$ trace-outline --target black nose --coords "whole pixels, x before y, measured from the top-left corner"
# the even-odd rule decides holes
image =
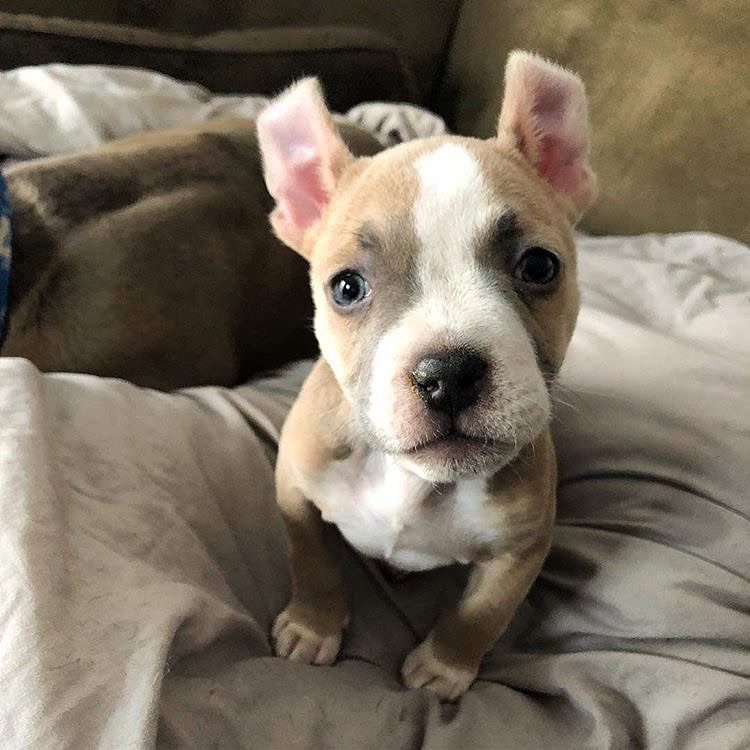
[[[411,376],[421,397],[430,408],[455,415],[476,402],[487,370],[487,361],[469,350],[454,349],[439,355],[428,356],[419,361]]]

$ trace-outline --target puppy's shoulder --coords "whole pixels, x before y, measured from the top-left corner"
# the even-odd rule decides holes
[[[351,410],[327,362],[320,358],[307,378],[287,418],[282,431],[279,449],[278,467],[309,476],[313,476],[325,470],[330,463],[339,460],[351,451],[356,438],[352,431]]]

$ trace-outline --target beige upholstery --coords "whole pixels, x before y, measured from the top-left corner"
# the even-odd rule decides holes
[[[466,0],[454,40],[442,97],[450,124],[462,132],[488,136],[493,130],[502,92],[503,66],[508,51],[519,46],[535,50],[581,73],[588,88],[593,126],[593,163],[600,179],[600,199],[582,226],[595,234],[631,234],[702,229],[750,241],[750,95],[750,13],[746,0],[704,0],[688,3],[655,3],[648,0],[633,0],[625,3],[612,0],[555,0],[538,4],[524,0]]]

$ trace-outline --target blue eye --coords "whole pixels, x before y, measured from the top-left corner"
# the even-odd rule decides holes
[[[352,270],[347,269],[335,275],[330,282],[331,295],[334,302],[337,306],[344,308],[353,306],[361,302],[367,297],[370,292],[370,286],[363,276]]]

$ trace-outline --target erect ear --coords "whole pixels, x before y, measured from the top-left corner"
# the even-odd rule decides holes
[[[313,78],[306,78],[293,85],[271,102],[258,118],[257,129],[266,185],[276,204],[269,218],[277,235],[283,242],[303,255],[307,255],[304,240],[308,231],[316,222],[329,202],[331,194],[341,174],[354,158],[338,134],[331,115],[326,106],[318,81]]]
[[[540,175],[558,191],[569,197],[580,214],[592,204],[596,194],[596,179],[588,163],[589,147],[589,130],[587,100],[583,83],[578,76],[538,56],[522,51],[514,51],[509,55],[505,72],[505,92],[498,125],[498,138],[506,139],[526,157]]]

